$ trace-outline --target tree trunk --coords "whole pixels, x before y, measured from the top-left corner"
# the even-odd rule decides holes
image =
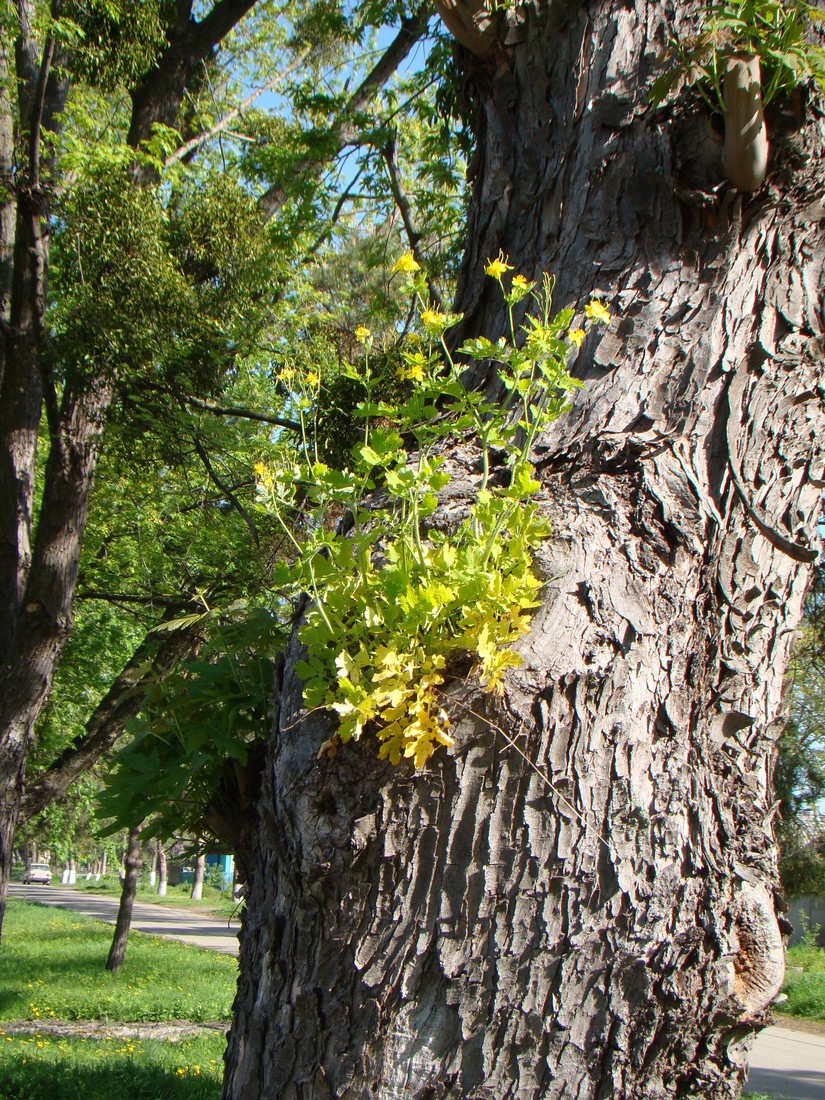
[[[157,842],[157,855],[158,881],[157,892],[158,896],[166,896],[167,890],[167,858],[165,850],[162,845],[162,842],[158,837]]]
[[[205,854],[199,854],[196,860],[192,887],[190,896],[192,900],[198,900],[202,899],[203,887],[206,863],[206,859]]]
[[[499,36],[488,63],[465,59],[478,113],[474,189],[458,308],[465,310],[464,334],[496,337],[506,325],[497,287],[480,269],[501,247],[527,278],[556,273],[555,306],[582,305],[598,290],[619,314],[607,333],[587,339],[576,370],[587,386],[535,455],[555,530],[539,561],[548,585],[503,700],[452,691],[456,744],[418,773],[378,761],[370,743],[343,746],[332,760],[315,758],[333,726],[302,708],[296,644],[287,657],[258,809],[240,856],[248,892],[239,987],[227,1058],[223,1100],[434,1097],[605,1100],[737,1096],[748,1034],[762,1025],[783,974],[770,776],[781,719],[782,680],[805,589],[821,489],[825,418],[821,388],[823,257],[821,218],[822,129],[817,115],[775,152],[767,184],[755,198],[741,198],[721,183],[721,144],[692,100],[661,113],[645,105],[652,56],[695,25],[653,0],[621,4],[522,5],[496,16]]]
[[[134,902],[137,890],[139,872],[142,864],[140,842],[141,824],[129,830],[121,897],[112,943],[105,967],[109,971],[116,974],[121,969],[126,952]]]

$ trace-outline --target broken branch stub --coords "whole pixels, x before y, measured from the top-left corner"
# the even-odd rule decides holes
[[[726,109],[725,124],[725,136],[722,161],[724,175],[739,192],[749,192],[758,189],[765,180],[768,156],[767,128],[764,120],[759,59],[756,55],[739,52],[731,55],[727,60],[723,81],[723,97]]]

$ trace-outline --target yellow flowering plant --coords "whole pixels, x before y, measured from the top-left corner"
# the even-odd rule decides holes
[[[533,564],[535,552],[551,532],[537,501],[540,486],[529,460],[537,435],[568,408],[568,393],[579,385],[567,368],[586,330],[571,328],[573,310],[552,314],[552,279],[543,279],[537,314],[526,319],[519,340],[476,338],[458,349],[464,357],[491,362],[509,399],[493,401],[461,385],[462,367],[450,352],[443,336],[461,317],[434,310],[418,291],[419,322],[430,343],[420,342],[402,351],[399,375],[411,389],[401,405],[378,400],[366,342],[365,399],[357,409],[365,428],[346,468],[333,469],[318,460],[308,439],[306,460],[281,473],[257,469],[260,501],[278,516],[295,549],[294,561],[277,569],[274,579],[284,594],[312,596],[299,633],[307,655],[298,665],[307,709],[322,708],[337,718],[337,730],[324,749],[373,733],[380,743],[379,755],[395,763],[407,758],[420,769],[439,747],[452,744],[452,718],[445,693],[451,681],[468,675],[487,693],[503,694],[508,670],[522,663],[513,646],[529,629],[541,586]],[[452,531],[430,521],[449,478],[444,467],[445,437],[470,432],[478,441],[482,469],[468,517]],[[512,307],[535,287],[517,275],[504,295],[513,327]],[[491,474],[491,453],[505,454],[509,473],[503,484]],[[502,253],[485,268],[498,282],[512,267]],[[603,311],[590,309],[583,324],[605,323]],[[332,510],[348,519],[337,528],[326,521]],[[300,498],[301,521],[294,519]]]

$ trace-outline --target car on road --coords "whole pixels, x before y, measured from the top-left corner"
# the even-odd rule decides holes
[[[27,868],[23,880],[23,884],[51,884],[51,875],[50,865],[43,863],[32,863]]]

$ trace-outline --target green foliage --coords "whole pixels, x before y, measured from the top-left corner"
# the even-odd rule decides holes
[[[510,309],[512,341],[474,340],[459,350],[468,357],[495,362],[498,384],[508,397],[503,403],[466,390],[443,336],[460,318],[425,306],[425,279],[410,255],[396,266],[410,274],[424,336],[402,350],[399,377],[413,385],[404,403],[390,404],[370,361],[375,339],[365,327],[355,331],[365,348],[364,368],[352,371],[365,390],[356,412],[364,426],[345,468],[332,468],[319,459],[309,416],[320,379],[313,371],[298,382],[296,402],[304,433],[305,460],[258,466],[260,501],[275,512],[292,543],[295,559],[279,571],[283,594],[312,596],[299,636],[308,653],[298,668],[305,682],[305,704],[337,713],[340,740],[359,739],[367,728],[381,740],[380,754],[395,763],[407,756],[420,768],[439,745],[451,745],[450,722],[443,686],[470,662],[470,674],[487,692],[502,693],[504,671],[521,663],[511,646],[528,629],[541,582],[533,570],[533,554],[550,532],[535,498],[539,488],[528,459],[537,434],[567,409],[566,392],[579,385],[567,371],[567,359],[584,337],[584,329],[572,328],[573,310],[551,315],[552,281],[547,279],[535,298],[540,310],[523,325],[524,342],[517,348],[511,309],[532,294],[535,285],[516,275],[506,291],[502,279],[510,268],[502,256],[488,265],[487,273],[498,281]],[[440,491],[449,481],[442,447],[448,437],[467,433],[478,441],[483,471],[468,516],[444,530],[435,523]],[[596,299],[585,308],[588,319],[610,321],[606,308]],[[352,524],[335,522],[345,515]]]
[[[198,660],[184,662],[149,685],[139,716],[128,725],[133,739],[117,756],[117,768],[100,798],[100,816],[112,819],[105,833],[154,817],[144,830],[144,837],[182,831],[203,837],[211,834],[203,815],[223,778],[225,761],[233,760],[245,766],[252,745],[266,738],[269,692],[272,672],[271,657],[284,643],[283,628],[268,610],[240,603],[210,615],[216,622]],[[171,622],[164,629],[174,629],[176,624]]]
[[[649,97],[654,104],[660,104],[683,83],[694,86],[714,111],[726,112],[722,95],[722,81],[726,60],[732,53],[743,52],[759,56],[762,75],[762,97],[765,104],[812,79],[825,90],[825,52],[810,41],[811,23],[822,21],[825,12],[804,0],[723,0],[706,8],[703,29],[694,37],[671,40],[657,62],[665,71],[654,81]]]
[[[159,57],[166,42],[166,25],[175,8],[169,0],[143,0],[136,4],[131,0],[69,0],[62,8],[54,29],[72,51],[72,70],[77,78],[104,90],[111,90],[120,85],[132,89]]]

